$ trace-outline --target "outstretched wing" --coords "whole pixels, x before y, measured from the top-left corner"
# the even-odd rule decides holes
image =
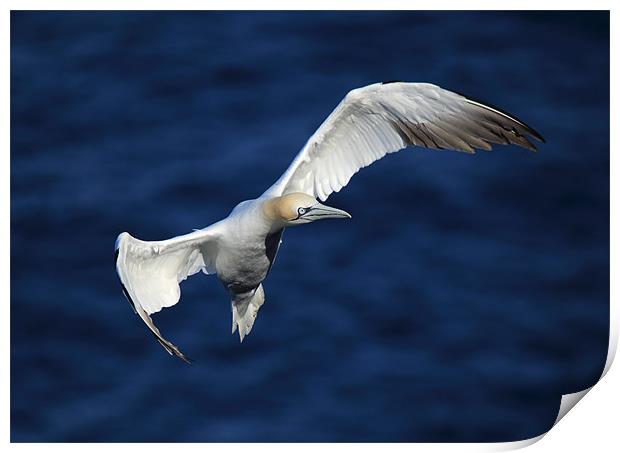
[[[215,233],[211,227],[185,235],[162,241],[143,241],[135,238],[125,232],[120,234],[116,242],[115,266],[125,295],[133,308],[167,352],[189,363],[189,361],[178,348],[162,336],[149,315],[176,304],[180,298],[180,282],[201,270],[207,273],[213,273],[213,262],[216,252]]]
[[[347,95],[312,136],[282,176],[265,194],[275,196],[293,192],[302,192],[324,200],[332,193],[347,185],[351,177],[360,170],[389,153],[395,152],[409,146],[454,150],[472,153],[477,149],[491,150],[491,144],[514,144],[535,151],[536,147],[528,140],[528,136],[544,143],[543,137],[518,119],[500,110],[431,84],[394,82],[390,83],[379,83],[353,90]]]

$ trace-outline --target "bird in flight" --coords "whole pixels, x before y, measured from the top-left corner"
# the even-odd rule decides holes
[[[190,362],[177,347],[162,336],[149,315],[176,304],[180,298],[180,282],[201,271],[208,275],[216,275],[230,293],[232,309],[232,333],[238,330],[241,342],[252,329],[258,312],[265,299],[262,283],[270,271],[279,248],[284,229],[324,219],[351,218],[347,212],[322,204],[330,195],[346,186],[355,173],[386,155],[411,146],[460,151],[473,154],[476,149],[491,150],[493,144],[514,144],[533,151],[537,150],[528,137],[544,142],[543,137],[520,120],[498,109],[464,96],[426,83],[383,82],[351,90],[312,136],[279,179],[258,198],[241,202],[232,211],[228,217],[203,229],[162,241],[142,241],[124,232],[117,237],[115,263],[124,294],[135,311],[167,352],[185,361]]]

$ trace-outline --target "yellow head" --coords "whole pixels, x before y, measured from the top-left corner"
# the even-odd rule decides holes
[[[347,212],[321,204],[313,197],[304,193],[291,193],[279,197],[275,197],[268,200],[264,203],[263,208],[265,215],[271,220],[279,223],[285,226],[290,226],[308,223],[312,222],[316,220],[331,218],[349,218],[351,217]]]

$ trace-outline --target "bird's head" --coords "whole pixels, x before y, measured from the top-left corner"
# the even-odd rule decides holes
[[[266,201],[264,205],[264,211],[268,218],[282,224],[282,226],[294,226],[312,222],[318,220],[333,218],[351,218],[351,215],[342,210],[323,205],[312,196],[302,193],[291,193],[279,197],[275,197]]]

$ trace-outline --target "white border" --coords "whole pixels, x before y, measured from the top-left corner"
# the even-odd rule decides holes
[[[610,344],[606,366],[599,384],[575,394],[563,396],[556,424],[552,430],[538,437],[518,442],[490,444],[382,444],[381,448],[411,452],[412,448],[423,451],[500,451],[526,447],[538,451],[581,451],[585,448],[595,448],[608,451],[619,445],[616,425],[617,409],[613,403],[618,401],[620,376],[616,370],[609,371],[616,351],[618,338],[618,313],[617,309],[618,277],[616,262],[618,255],[618,246],[612,235],[611,242],[611,308]],[[8,0],[1,29],[4,45],[2,49],[4,65],[1,74],[3,85],[2,129],[7,151],[2,154],[3,162],[2,196],[0,200],[3,212],[10,217],[10,154],[10,65],[5,63],[10,61],[10,10],[27,9],[111,9],[122,10],[145,9],[169,10],[234,9],[284,9],[289,10],[346,9],[418,9],[462,9],[462,5],[472,9],[497,9],[499,3],[491,1],[470,1],[466,3],[451,1],[414,2],[390,0],[297,1],[293,4],[277,1],[241,1],[209,2],[190,0],[160,1],[112,0],[104,2],[26,0],[22,1]],[[342,451],[374,451],[377,444],[209,444],[208,449],[227,452],[250,448],[257,452],[288,452],[293,448],[297,451],[313,451],[317,448]],[[505,9],[520,10],[537,10],[556,9],[557,2],[546,1],[520,0],[500,3]],[[0,416],[3,423],[6,442],[10,440],[10,397],[9,372],[3,375],[3,400],[5,409]],[[611,10],[614,2],[592,0],[587,2],[561,1],[561,8],[575,10],[598,9]],[[13,449],[43,448],[65,452],[84,450],[85,444],[10,444]],[[617,124],[617,93],[613,83],[618,75],[616,59],[612,51],[611,72],[611,124]],[[166,444],[115,444],[114,448],[124,450],[147,449],[151,451],[163,451],[171,448]],[[4,344],[5,358],[10,359],[10,327],[9,304],[5,303],[4,322],[5,340]],[[2,278],[7,292],[7,303],[10,297],[10,253],[4,252]],[[611,49],[617,49],[617,22],[613,9],[611,15]],[[619,231],[618,207],[611,203],[611,231]],[[175,444],[174,447],[193,451],[204,451],[205,444]],[[7,219],[2,225],[4,238],[7,244],[6,251],[10,248],[10,223]],[[618,159],[611,153],[611,175],[618,175]],[[611,177],[611,200],[618,200],[618,185]],[[109,444],[88,444],[87,448],[101,451],[109,448]],[[580,408],[566,416],[569,410],[589,392],[590,396],[580,403]],[[617,150],[617,140],[612,128],[610,150]]]

